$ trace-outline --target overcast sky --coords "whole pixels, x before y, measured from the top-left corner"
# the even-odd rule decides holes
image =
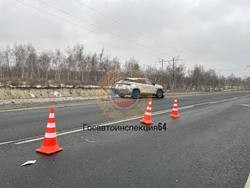
[[[37,49],[42,50],[59,48],[64,49],[77,43],[82,43],[88,52],[100,52],[103,47],[107,56],[113,57],[116,56],[123,61],[132,57],[138,60],[142,66],[148,65],[161,66],[155,63],[161,58],[169,59],[173,56],[179,55],[186,67],[190,67],[196,64],[201,64],[206,68],[215,68],[219,74],[229,75],[232,71],[235,75],[244,77],[250,74],[250,68],[246,70],[246,66],[250,64],[250,0],[0,0],[0,48],[7,44],[12,45],[18,43],[32,43]]]

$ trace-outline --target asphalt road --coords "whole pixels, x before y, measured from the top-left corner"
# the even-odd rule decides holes
[[[136,116],[141,114],[145,107],[147,100],[138,103],[139,107],[135,107],[129,110],[113,109],[109,102],[94,101],[74,106],[56,108],[57,131],[67,133],[58,137],[59,143],[65,150],[52,156],[46,156],[36,153],[35,149],[41,144],[40,135],[43,135],[48,115],[48,108],[27,110],[0,112],[0,187],[193,187],[244,187],[250,172],[250,92],[234,92],[213,95],[185,96],[179,98],[179,105],[181,109],[181,118],[177,120],[170,119],[167,110],[171,108],[173,100],[169,98],[158,100],[153,100],[153,112],[157,114],[153,116],[155,123],[166,122],[168,128],[163,131],[81,131],[82,123],[90,125],[97,124],[101,126],[106,122],[111,122],[110,126],[125,125],[139,125],[139,121]],[[37,164],[24,167],[19,166],[26,161],[37,159]],[[112,125],[112,121],[121,120],[129,117],[130,116],[135,119]],[[39,140],[32,140],[35,136]],[[129,111],[134,112],[129,115]]]

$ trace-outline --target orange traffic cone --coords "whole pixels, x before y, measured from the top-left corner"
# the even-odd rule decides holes
[[[180,114],[178,108],[178,100],[176,96],[174,99],[174,103],[172,108],[172,112],[170,114],[170,118],[171,116],[174,120],[175,119],[180,117]]]
[[[150,98],[149,101],[148,105],[146,109],[146,111],[143,117],[140,121],[140,122],[144,124],[149,125],[153,124],[152,113],[152,98]]]
[[[63,150],[63,148],[62,148],[57,144],[56,131],[55,113],[55,112],[54,108],[50,108],[50,112],[49,116],[46,130],[42,145],[35,151],[45,154],[52,154]]]

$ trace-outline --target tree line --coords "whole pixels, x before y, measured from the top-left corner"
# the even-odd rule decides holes
[[[170,64],[163,69],[157,68],[153,66],[148,66],[142,69],[138,61],[133,58],[129,59],[123,63],[116,57],[112,58],[106,56],[103,49],[97,53],[88,53],[82,44],[78,44],[72,47],[68,47],[64,50],[57,49],[38,52],[32,44],[19,44],[12,46],[7,46],[0,48],[0,83],[3,85],[12,85],[17,86],[21,84],[36,85],[45,85],[52,84],[56,85],[60,84],[77,85],[103,85],[107,86],[112,84],[120,79],[127,77],[147,77],[155,82],[163,85],[165,89],[196,90],[218,90],[228,88],[239,88],[250,89],[250,77],[243,79],[232,74],[226,77],[222,75],[218,75],[214,69],[205,70],[202,65],[196,65],[195,67],[187,69],[184,64],[180,64],[174,67]]]

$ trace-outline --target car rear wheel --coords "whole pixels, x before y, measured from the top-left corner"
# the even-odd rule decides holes
[[[163,98],[164,97],[163,92],[163,91],[159,89],[159,91],[158,89],[156,94],[157,98]]]
[[[138,99],[140,96],[140,90],[138,89],[134,89],[132,92],[132,98],[134,99]]]

